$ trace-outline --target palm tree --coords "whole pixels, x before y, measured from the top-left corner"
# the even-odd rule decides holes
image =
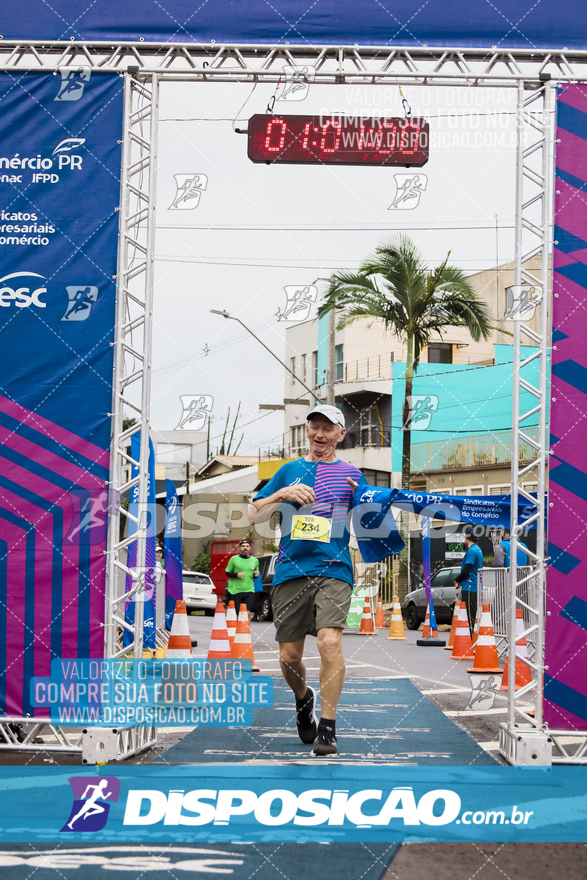
[[[429,270],[410,237],[401,235],[377,246],[374,254],[365,260],[357,273],[340,272],[332,276],[327,296],[318,313],[321,318],[334,308],[344,310],[344,315],[338,325],[339,329],[363,317],[379,318],[406,347],[405,392],[402,414],[402,489],[409,489],[410,471],[411,416],[409,403],[412,393],[413,378],[418,368],[422,351],[434,337],[443,338],[443,333],[448,327],[465,326],[475,341],[489,338],[492,328],[487,304],[478,298],[461,269],[447,264],[450,255],[435,269]],[[408,582],[408,550],[400,556],[400,591],[405,590]],[[409,535],[408,516],[401,513],[401,532],[407,547]]]

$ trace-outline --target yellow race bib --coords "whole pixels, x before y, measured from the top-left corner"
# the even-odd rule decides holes
[[[291,540],[305,540],[318,541],[326,543],[330,542],[331,521],[323,517],[311,515],[294,515],[292,521],[292,525]]]

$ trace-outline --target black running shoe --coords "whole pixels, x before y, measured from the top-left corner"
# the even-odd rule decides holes
[[[312,744],[316,739],[318,728],[318,720],[315,712],[316,698],[314,690],[308,686],[306,696],[301,700],[296,700],[297,729],[299,737],[304,744]]]
[[[337,741],[336,736],[332,727],[322,724],[319,727],[313,750],[312,755],[321,757],[337,755]]]

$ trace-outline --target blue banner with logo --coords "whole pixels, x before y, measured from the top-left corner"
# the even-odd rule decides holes
[[[22,841],[24,827],[28,842],[46,841],[98,843],[110,841],[142,842],[297,841],[376,843],[402,841],[479,842],[586,841],[587,767],[521,767],[295,766],[239,766],[238,775],[232,766],[144,766],[96,768],[97,772],[45,766],[41,782],[38,767],[0,767],[0,784],[5,795],[0,805],[0,841]]]
[[[0,141],[0,411],[0,713],[33,714],[28,692],[31,675],[48,673],[54,657],[97,657],[103,654],[105,559],[113,358],[124,80],[117,75],[66,69],[61,73],[0,72],[0,106],[3,122]]]
[[[508,0],[508,4],[497,4],[483,0],[438,0],[415,5],[413,0],[379,0],[371,4],[362,4],[359,17],[355,0],[322,0],[312,3],[302,0],[250,0],[246,4],[225,0],[195,4],[189,0],[166,0],[165,4],[112,0],[83,4],[76,0],[59,0],[59,4],[50,4],[45,0],[27,0],[26,4],[4,4],[2,29],[5,40],[75,40],[108,41],[115,40],[175,43],[198,42],[217,43],[344,44],[399,46],[469,46],[503,50],[514,48],[587,48],[583,23],[583,0],[546,0],[530,3],[525,0]]]
[[[139,490],[138,483],[132,488],[129,509],[131,514],[140,521],[144,521],[146,525],[146,551],[144,572],[136,570],[137,562],[137,547],[136,542],[131,543],[128,548],[127,567],[136,571],[136,576],[144,581],[144,592],[140,595],[144,605],[144,619],[143,648],[148,649],[155,649],[156,645],[156,519],[154,450],[151,438],[149,438],[148,484],[147,495],[147,511],[140,511],[138,502]],[[131,456],[134,462],[139,460],[141,432],[139,431],[131,436]],[[125,612],[125,621],[133,626],[135,617],[135,599],[126,603]],[[129,593],[135,586],[135,579],[127,574],[125,588]],[[131,645],[132,640],[131,634],[126,628],[122,639],[125,646]],[[138,467],[133,463],[131,470],[131,478],[137,477],[139,472]],[[129,522],[130,533],[132,534],[137,530],[132,518]]]
[[[182,575],[183,567],[179,502],[175,485],[172,480],[166,480],[166,510],[164,556],[165,566],[165,589],[166,593],[165,608],[165,624],[167,629],[171,630],[176,601],[183,600],[183,582]]]

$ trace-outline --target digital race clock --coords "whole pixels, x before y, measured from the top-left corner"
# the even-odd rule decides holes
[[[250,119],[248,125],[248,157],[256,163],[321,164],[357,165],[423,166],[429,159],[429,123],[419,118],[365,118],[361,117],[282,115],[257,114]]]

